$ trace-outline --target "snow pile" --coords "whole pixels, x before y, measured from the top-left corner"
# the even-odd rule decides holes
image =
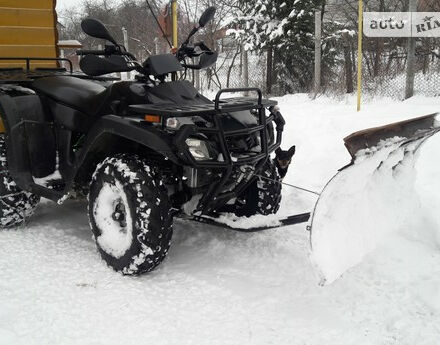
[[[403,138],[396,137],[379,143],[377,147],[360,151],[357,156],[353,165],[339,172],[329,183],[324,190],[316,206],[312,226],[311,244],[312,248],[312,259],[322,273],[322,283],[329,284],[339,277],[343,272],[361,262],[365,255],[386,241],[387,236],[400,230],[410,224],[412,216],[420,209],[420,205],[415,188],[415,163],[420,142],[414,142],[402,147]]]
[[[276,226],[281,225],[280,221],[281,217],[277,214],[263,215],[255,215],[248,217],[238,217],[231,213],[226,213],[215,219],[216,222],[224,224],[233,228],[246,230],[247,229],[256,228],[254,227]]]
[[[137,345],[143,341],[157,345],[208,344],[234,345],[241,344],[338,345],[342,344],[371,345],[438,345],[440,336],[440,174],[438,159],[440,149],[440,133],[425,142],[417,162],[416,189],[420,196],[421,206],[409,210],[397,197],[373,216],[377,219],[387,213],[392,217],[406,213],[421,222],[416,225],[408,224],[387,239],[340,279],[325,287],[318,286],[318,279],[309,259],[309,233],[302,224],[255,233],[244,233],[176,220],[171,249],[165,262],[152,273],[138,277],[121,276],[105,265],[96,250],[88,222],[85,202],[70,200],[60,206],[44,201],[39,207],[26,228],[13,231],[0,231],[0,345],[56,344]],[[281,111],[286,120],[283,149],[296,144],[297,150],[284,182],[318,190],[351,159],[341,139],[355,131],[432,113],[440,109],[440,98],[416,97],[403,103],[381,98],[363,106],[363,111],[357,113],[355,109],[356,99],[352,96],[341,102],[324,97],[311,101],[307,95],[288,95],[279,99]],[[312,210],[317,197],[284,186],[279,217]],[[360,232],[365,222],[363,217],[355,225]],[[354,207],[349,208],[342,219],[350,215]],[[368,207],[379,209],[371,201]]]

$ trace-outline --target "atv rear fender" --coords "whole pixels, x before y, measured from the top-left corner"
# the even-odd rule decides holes
[[[24,190],[31,190],[33,184],[33,176],[39,178],[53,173],[56,168],[56,149],[55,136],[52,122],[48,119],[38,96],[34,94],[25,92],[21,93],[13,90],[14,98],[5,93],[0,94],[0,115],[4,125],[4,130],[7,147],[8,168],[15,181],[20,188]]]

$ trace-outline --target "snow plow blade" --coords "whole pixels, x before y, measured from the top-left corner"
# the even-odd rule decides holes
[[[384,126],[355,132],[344,139],[345,145],[352,158],[350,164],[342,168],[325,186],[315,206],[310,226],[311,234],[312,261],[320,272],[322,285],[331,283],[338,278],[347,270],[361,262],[364,256],[386,241],[386,237],[408,225],[418,200],[414,186],[415,180],[415,164],[418,152],[425,141],[440,130],[440,114],[433,114],[391,124]]]
[[[352,157],[352,162],[356,159],[356,155],[359,151],[373,147],[377,147],[381,141],[396,137],[400,138],[405,146],[406,142],[428,138],[440,130],[440,116],[439,112],[434,114],[428,115],[379,127],[358,131],[344,138],[344,143]]]

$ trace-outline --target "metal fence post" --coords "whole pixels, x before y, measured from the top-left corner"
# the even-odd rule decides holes
[[[266,83],[267,93],[270,94],[272,93],[273,73],[273,47],[271,46],[270,45],[267,51],[266,71]]]
[[[407,63],[406,78],[405,99],[411,98],[414,94],[414,90],[415,68],[415,58],[416,38],[408,38],[407,49],[408,50],[407,55]],[[409,12],[417,12],[417,0],[409,0]]]
[[[353,69],[350,51],[350,38],[347,32],[342,35],[343,39],[344,61],[345,68],[346,86],[346,92],[349,93],[353,93],[354,89],[353,80]]]
[[[362,83],[362,61],[363,53],[362,55],[363,45],[363,0],[359,0],[358,9],[358,46],[357,69],[357,111],[359,112],[361,109]]]
[[[195,70],[195,87],[199,92],[200,90],[200,70]]]
[[[126,28],[124,27],[122,27],[122,31],[123,35],[124,45],[127,50],[128,51],[129,51],[128,40],[128,33]],[[124,75],[126,77],[123,77],[127,80],[131,78],[130,72],[124,72],[123,76]]]
[[[159,41],[158,37],[155,37],[154,40],[154,48],[155,46],[154,54],[157,55],[160,53],[159,50]]]
[[[315,11],[315,53],[314,82],[314,97],[316,97],[320,90],[321,84],[321,25],[321,11]]]
[[[249,86],[249,78],[248,59],[248,51],[245,49],[243,49],[243,77],[244,87],[248,88]],[[247,97],[247,92],[245,94]]]

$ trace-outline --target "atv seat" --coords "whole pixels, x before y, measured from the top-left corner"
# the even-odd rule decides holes
[[[69,76],[53,76],[51,77],[45,77],[37,79],[32,83],[32,88],[40,92],[58,102],[66,105],[87,114],[94,115],[102,104],[102,96],[106,88],[96,82]]]

